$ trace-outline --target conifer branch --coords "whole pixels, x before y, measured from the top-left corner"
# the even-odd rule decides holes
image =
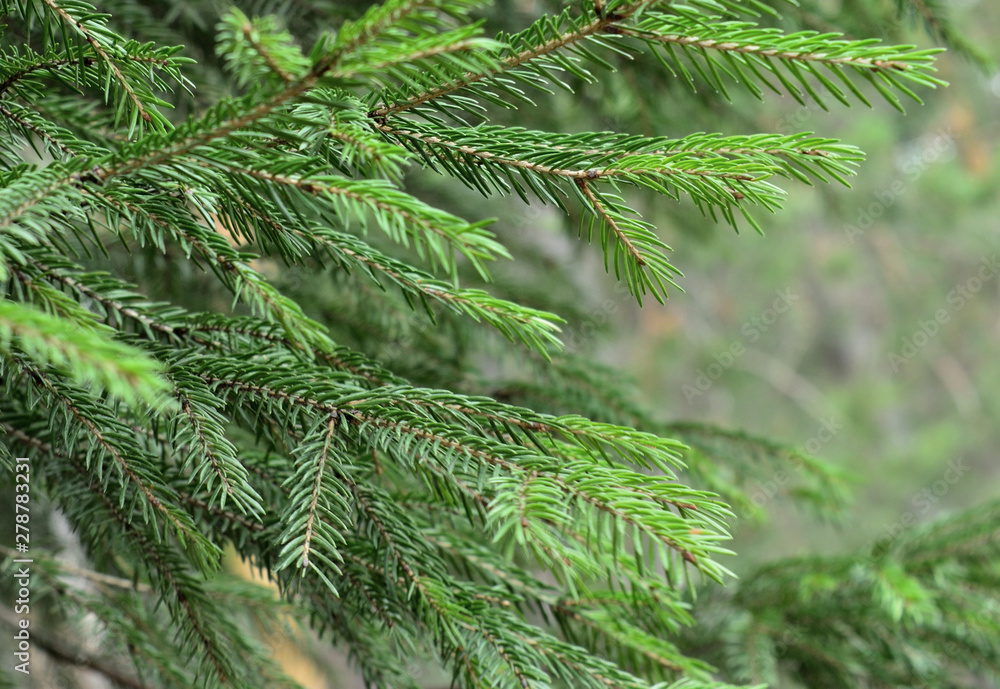
[[[358,22],[351,23],[344,27],[338,35],[338,45],[324,58],[332,66],[337,64],[343,55],[353,52],[384,32],[405,17],[425,8],[432,8],[438,4],[438,0],[394,0],[372,6]]]
[[[664,511],[654,514],[617,508],[615,504],[633,491],[625,478],[628,472],[577,465],[557,469],[548,462],[536,460],[518,448],[515,455],[484,440],[479,440],[476,446],[467,445],[458,439],[467,436],[442,429],[436,430],[387,410],[379,415],[364,412],[359,399],[348,406],[340,406],[313,398],[300,396],[270,386],[202,374],[203,379],[218,389],[230,389],[284,401],[296,406],[311,408],[354,424],[401,433],[439,447],[450,456],[464,456],[477,459],[504,471],[518,485],[534,476],[542,476],[571,500],[579,500],[677,551],[685,561],[714,578],[720,577],[723,572],[716,563],[700,558],[696,554],[722,550],[709,544],[714,537],[708,533],[681,535],[678,525],[682,519]],[[588,474],[611,477],[619,497],[613,497],[596,484],[583,478]],[[706,517],[714,511],[709,503],[691,492],[691,497],[683,509],[707,508]],[[645,502],[650,494],[645,492],[640,499]],[[672,490],[666,484],[661,484],[660,489]]]
[[[629,239],[627,235],[608,212],[604,205],[600,202],[590,189],[585,178],[577,178],[576,183],[585,197],[588,201],[591,209],[602,218],[615,234],[618,240],[625,248],[628,253],[640,268],[645,266],[646,262],[641,253],[639,253]]]
[[[337,468],[341,464],[337,422],[337,416],[331,415],[325,419],[320,419],[296,448],[300,466],[288,482],[292,487],[289,497],[294,509],[281,518],[286,527],[281,539],[284,543],[276,568],[277,572],[293,564],[300,570],[311,570],[328,586],[334,595],[340,595],[330,578],[331,573],[341,575],[343,570],[336,564],[344,559],[337,546],[344,543],[344,536],[352,511],[346,492],[340,487],[344,480]],[[329,479],[334,474],[339,478],[336,484]]]
[[[203,257],[209,260],[211,268],[238,300],[246,290],[252,293],[250,303],[276,322],[284,326],[289,333],[294,332],[311,344],[323,349],[332,345],[322,326],[305,316],[298,305],[283,296],[251,267],[212,230],[192,223],[169,222],[139,205],[93,190],[92,195],[104,201],[109,205],[127,212],[134,218],[141,218],[168,234],[180,238],[187,244],[196,248]],[[297,324],[296,330],[291,329],[292,324]]]
[[[190,583],[182,581],[162,553],[163,546],[149,540],[143,532],[135,528],[131,519],[114,504],[83,466],[72,457],[66,457],[78,476],[78,480],[82,481],[120,530],[128,535],[144,553],[144,557],[164,581],[166,590],[170,592],[197,637],[198,646],[212,665],[215,674],[222,684],[227,684],[232,673],[228,660],[222,656],[210,633],[206,628],[207,620],[203,619],[198,607],[191,598]]]
[[[42,61],[23,67],[12,72],[0,83],[0,95],[2,95],[18,81],[31,74],[38,71],[54,71],[65,66],[71,66],[80,65],[89,66],[93,64],[94,57],[86,57],[81,59],[66,58],[50,59]]]
[[[615,33],[625,36],[641,38],[659,43],[737,53],[758,55],[763,57],[806,62],[819,62],[824,64],[841,66],[846,65],[856,66],[877,71],[887,70],[906,71],[913,69],[912,63],[900,60],[873,58],[854,55],[838,55],[834,52],[811,52],[768,48],[758,45],[712,38],[701,38],[697,36],[670,34],[666,35],[660,34],[651,36],[647,33],[626,27],[616,26]]]
[[[147,476],[140,475],[143,469],[133,463],[141,460],[138,456],[127,457],[118,444],[118,440],[112,440],[110,431],[116,424],[112,423],[110,414],[104,414],[100,427],[94,419],[97,405],[91,405],[90,409],[83,409],[80,400],[75,400],[63,391],[48,374],[20,358],[12,357],[15,364],[41,389],[48,393],[54,401],[66,410],[67,416],[85,429],[87,433],[100,448],[112,458],[119,473],[128,479],[128,484],[134,486],[143,497],[146,504],[163,518],[188,548],[202,548],[207,552],[214,550],[185,515],[174,510],[155,493],[156,489]],[[99,464],[97,470],[98,475],[105,473]],[[121,437],[120,432],[113,435]],[[205,564],[210,563],[206,557]]]
[[[442,45],[430,47],[384,61],[364,64],[364,70],[376,72],[382,71],[401,63],[413,63],[423,61],[434,57],[443,56],[455,53],[464,53],[482,48],[482,42],[472,40],[452,42]],[[347,78],[355,76],[360,72],[356,69],[334,70],[330,76],[336,78]]]
[[[250,44],[260,57],[262,57],[272,72],[277,75],[286,86],[290,85],[295,79],[293,75],[280,64],[273,53],[262,44],[257,35],[252,24],[247,20],[240,25],[243,34],[243,38]]]
[[[659,166],[630,169],[625,162],[602,168],[591,167],[584,169],[563,168],[501,155],[485,150],[478,150],[471,146],[446,140],[409,129],[396,129],[387,124],[376,122],[372,125],[384,133],[411,139],[435,148],[442,147],[475,158],[505,166],[520,168],[541,174],[567,178],[573,180],[577,183],[608,178],[612,179],[631,174],[680,175],[692,175],[702,177],[715,177],[750,182],[755,181],[760,178],[743,172],[734,172],[706,169],[696,170]],[[631,156],[648,155],[656,155],[660,152],[642,154],[633,152]],[[619,160],[628,157],[624,154],[618,154]],[[608,152],[603,150],[603,157],[607,157]]]
[[[623,602],[621,598],[610,598],[605,601],[590,599],[583,601],[574,601],[559,597],[526,572],[514,573],[491,564],[487,548],[480,547],[475,549],[468,544],[459,544],[440,532],[436,532],[428,538],[432,544],[482,571],[490,578],[502,583],[507,589],[543,604],[554,614],[565,620],[590,629],[600,635],[619,642],[634,649],[666,670],[677,672],[690,668],[690,663],[680,663],[664,656],[653,646],[666,644],[643,637],[641,642],[635,636],[616,631],[613,624],[609,624],[608,620],[593,614],[606,606],[619,605]],[[684,618],[684,610],[678,605],[670,605],[671,614]],[[596,675],[598,679],[610,686],[614,686],[615,679]],[[625,598],[628,603],[641,604],[641,600]],[[591,605],[600,606],[593,610],[581,609]],[[667,601],[656,600],[656,605],[667,605]],[[563,625],[564,632],[569,630]]]
[[[374,385],[400,385],[403,381],[373,362],[355,353],[336,346],[330,351],[314,349],[300,342],[266,330],[268,323],[252,321],[241,327],[238,321],[227,320],[224,324],[211,320],[201,320],[192,325],[192,330],[229,334],[282,345],[290,351],[300,351],[327,363],[335,368],[343,370]],[[224,343],[217,341],[209,342],[195,338],[195,342],[224,351]]]
[[[618,5],[612,13],[606,16],[595,16],[587,23],[574,26],[573,30],[549,39],[545,43],[500,57],[500,67],[493,72],[479,73],[467,73],[450,83],[442,85],[434,89],[413,95],[404,101],[393,105],[384,105],[371,111],[370,116],[377,121],[409,110],[490,77],[497,72],[508,71],[529,62],[573,45],[590,37],[599,35],[614,23],[628,18],[647,5],[653,4],[656,0],[640,0]]]
[[[98,59],[92,55],[74,58],[31,54],[21,60],[16,60],[17,56],[7,56],[13,64],[22,64],[17,69],[9,73],[7,77],[0,83],[0,96],[23,80],[38,72],[49,72],[57,75],[69,67],[93,67],[98,64]],[[100,56],[112,63],[133,63],[150,65],[162,68],[172,67],[171,59],[154,54],[148,55],[139,53],[131,54],[126,52],[121,54]]]
[[[117,65],[108,54],[95,36],[91,28],[87,26],[88,21],[79,19],[68,12],[53,0],[42,0],[42,2],[54,12],[67,24],[74,27],[91,47],[98,58],[113,74],[120,87],[132,103],[141,118],[147,123],[151,123],[153,119],[148,112]]]
[[[146,306],[141,310],[129,306],[118,299],[109,298],[103,291],[95,289],[65,272],[66,265],[57,269],[46,264],[43,260],[31,258],[30,263],[45,279],[60,283],[93,301],[99,303],[109,312],[113,311],[125,317],[136,321],[149,330],[159,332],[171,338],[178,338],[177,329],[169,324],[160,321],[144,313],[150,308]],[[117,284],[118,289],[122,291],[128,288],[123,284]],[[50,260],[57,257],[49,257]],[[109,279],[110,275],[104,278]]]
[[[851,104],[841,86],[863,103],[871,104],[843,72],[847,68],[870,83],[894,108],[903,109],[894,91],[902,92],[919,103],[921,99],[905,85],[906,81],[933,88],[946,83],[933,76],[932,58],[939,50],[916,50],[911,46],[885,47],[871,41],[842,40],[840,34],[808,31],[789,34],[747,22],[724,21],[718,16],[706,16],[690,8],[671,6],[668,12],[648,12],[635,27],[615,25],[615,33],[640,40],[651,46],[663,65],[694,87],[694,78],[679,56],[684,54],[696,73],[722,94],[727,95],[725,80],[730,79],[745,86],[760,98],[758,83],[775,92],[781,92],[764,74],[769,72],[798,102],[803,102],[801,92],[807,93],[822,107],[826,107],[819,91],[824,90],[845,105]],[[827,72],[819,71],[817,64],[827,68]],[[840,86],[827,76],[831,72]],[[807,76],[812,78],[819,87],[814,87]]]
[[[389,216],[399,218],[405,225],[416,228],[429,239],[424,239],[418,234],[412,235],[418,246],[428,245],[430,257],[440,262],[452,272],[456,269],[453,262],[446,254],[445,247],[454,247],[455,251],[470,260],[481,273],[486,272],[482,262],[506,253],[499,244],[491,241],[475,226],[442,212],[436,212],[404,194],[396,191],[387,185],[377,185],[371,182],[361,183],[343,178],[338,179],[332,176],[316,177],[304,177],[280,175],[264,170],[226,167],[229,172],[279,185],[293,187],[307,194],[317,194],[343,198]]]
[[[0,106],[0,115],[21,127],[27,132],[34,134],[68,156],[76,156],[77,152],[58,139],[52,134],[44,130],[35,124],[20,116],[1,104]]]
[[[212,419],[201,404],[196,410],[196,402],[178,386],[174,396],[180,401],[180,413],[186,421],[189,433],[177,432],[174,444],[181,445],[188,437],[192,441],[187,463],[194,465],[194,474],[201,477],[201,482],[210,487],[214,480],[218,480],[222,492],[217,498],[221,507],[225,507],[227,499],[235,503],[245,513],[259,517],[262,513],[260,498],[252,488],[247,490],[247,473],[236,457],[236,448],[225,437],[220,417]],[[198,463],[209,471],[199,471]]]

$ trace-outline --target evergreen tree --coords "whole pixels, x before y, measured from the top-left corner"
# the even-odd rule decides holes
[[[427,180],[436,172],[483,196],[513,195],[578,219],[580,238],[600,245],[606,269],[638,300],[667,298],[679,279],[666,246],[632,201],[649,192],[692,204],[710,219],[757,227],[752,211],[778,209],[784,191],[773,182],[846,182],[863,155],[848,144],[813,134],[642,136],[628,132],[533,131],[536,101],[617,78],[611,68],[641,60],[701,92],[775,94],[851,106],[878,97],[899,108],[921,88],[938,86],[931,50],[811,31],[808,7],[790,28],[773,5],[759,0],[598,0],[554,9],[521,30],[487,38],[479,0],[392,0],[366,8],[313,1],[218,9],[211,4],[6,0],[0,84],[0,280],[0,439],[7,523],[30,526],[30,537],[4,543],[4,621],[19,624],[17,559],[29,558],[31,676],[5,662],[0,682],[79,687],[78,667],[95,670],[116,687],[295,687],[266,647],[271,636],[296,619],[345,652],[370,687],[420,687],[430,668],[440,668],[459,687],[704,688],[762,682],[813,687],[979,687],[1000,673],[1000,502],[904,532],[860,557],[826,556],[771,563],[735,582],[725,567],[729,521],[754,506],[746,487],[750,477],[794,465],[802,501],[829,512],[841,506],[845,486],[837,470],[793,449],[747,434],[659,418],[634,403],[613,372],[563,349],[559,325],[578,305],[544,287],[545,258],[538,237],[499,235],[485,218],[463,219]],[[280,596],[232,574],[226,560],[246,559],[275,580]],[[932,3],[918,3],[933,32],[973,54]],[[512,268],[490,283],[495,261],[513,258]]]

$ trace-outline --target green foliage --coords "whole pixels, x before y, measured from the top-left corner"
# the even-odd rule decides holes
[[[903,111],[895,92],[901,92],[920,103],[920,98],[907,87],[906,82],[933,87],[945,83],[927,73],[933,57],[940,49],[914,50],[912,46],[899,46],[888,49],[876,39],[861,41],[842,40],[839,34],[810,31],[787,34],[775,28],[759,28],[751,22],[724,21],[720,16],[706,15],[678,6],[670,13],[647,12],[636,27],[622,30],[622,34],[642,39],[655,48],[661,48],[657,55],[671,73],[681,76],[691,87],[695,86],[692,70],[718,91],[726,95],[726,78],[747,87],[757,98],[762,96],[761,85],[780,95],[783,89],[803,105],[806,94],[823,108],[827,107],[820,92],[824,91],[845,105],[851,104],[843,88],[867,106],[871,104],[848,76],[852,72],[872,85],[891,105]],[[776,86],[764,73],[769,73],[782,87]]]
[[[885,539],[855,557],[820,557],[786,560],[759,568],[729,591],[700,602],[706,610],[699,617],[710,629],[698,629],[688,641],[706,655],[736,681],[764,681],[777,686],[791,673],[805,686],[822,687],[866,686],[955,686],[956,657],[962,658],[960,671],[995,678],[1000,651],[1000,619],[995,592],[1000,579],[996,556],[998,507],[995,501],[955,516],[908,530],[894,539]],[[712,645],[717,638],[727,640],[721,645]]]
[[[812,133],[662,137],[610,132],[565,133],[491,124],[505,110],[526,111],[559,89],[574,93],[630,60],[656,61],[689,86],[724,92],[732,82],[761,97],[761,86],[796,97],[866,102],[864,82],[894,106],[916,86],[936,87],[931,51],[773,28],[779,13],[763,2],[620,0],[568,6],[520,31],[486,38],[485,3],[462,0],[392,0],[335,17],[324,1],[262,14],[233,8],[210,20],[208,8],[119,0],[109,14],[78,0],[7,1],[0,80],[0,386],[0,458],[9,477],[14,456],[31,457],[32,587],[49,625],[32,638],[50,657],[92,667],[120,684],[146,687],[295,686],[268,656],[266,637],[290,614],[345,651],[368,686],[418,687],[423,666],[438,668],[459,687],[606,687],[700,689],[774,680],[783,661],[760,620],[794,630],[796,676],[810,686],[905,685],[920,676],[931,686],[949,686],[949,662],[997,672],[993,622],[955,626],[997,590],[995,505],[917,533],[871,565],[822,560],[773,564],[728,593],[698,591],[728,580],[730,502],[742,511],[752,505],[743,484],[761,467],[792,458],[802,469],[801,500],[829,512],[845,500],[840,473],[797,450],[745,434],[660,419],[633,405],[612,373],[563,352],[550,294],[526,304],[491,282],[494,263],[518,253],[483,219],[466,220],[433,195],[417,196],[418,169],[450,177],[480,196],[514,195],[573,216],[590,242],[597,235],[606,267],[637,298],[664,300],[680,275],[665,255],[669,248],[633,206],[640,193],[690,200],[705,215],[735,226],[755,209],[777,210],[783,194],[776,180],[845,183],[863,157],[858,149]],[[226,551],[261,568],[277,583],[279,596],[223,573]],[[76,564],[41,517],[58,512],[85,555]],[[882,645],[886,638],[905,642],[914,628],[925,640],[902,670]],[[822,632],[817,621],[843,615],[852,602],[859,632]],[[107,642],[96,651],[62,645],[96,627]],[[810,659],[814,649],[833,650],[850,668]],[[706,649],[682,633],[689,626],[716,637]],[[199,40],[208,33],[215,39],[217,62]],[[168,114],[173,105],[198,111],[185,119]],[[947,636],[955,647],[945,656],[933,644]],[[171,36],[193,47],[160,45]],[[201,65],[182,55],[197,48]]]

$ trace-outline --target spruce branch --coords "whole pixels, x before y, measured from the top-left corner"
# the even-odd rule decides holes
[[[668,13],[648,12],[634,27],[615,25],[614,30],[619,35],[638,39],[650,45],[661,62],[672,74],[681,76],[693,88],[695,83],[690,71],[680,58],[681,53],[698,74],[716,90],[727,96],[724,77],[746,86],[758,98],[761,94],[759,84],[777,93],[782,92],[766,77],[767,72],[778,81],[783,89],[803,104],[803,91],[826,110],[826,103],[808,78],[815,80],[823,90],[845,105],[851,105],[841,86],[867,106],[871,104],[845,74],[845,69],[867,81],[896,109],[904,110],[894,91],[902,92],[920,104],[920,99],[904,82],[932,88],[946,84],[933,76],[933,57],[940,49],[917,50],[912,46],[887,47],[874,40],[841,40],[840,35],[810,31],[786,34],[777,29],[760,28],[754,23],[725,21],[720,16],[705,16],[696,11],[674,5]],[[822,66],[838,80],[839,86],[817,67]]]
[[[614,218],[591,190],[585,178],[576,178],[576,183],[579,188],[589,203],[590,208],[598,214],[612,231],[634,263],[641,269],[645,267],[647,262],[629,239],[627,234],[616,222]]]
[[[112,460],[112,467],[122,479],[123,484],[135,489],[141,500],[143,520],[155,525],[157,516],[168,525],[203,571],[215,570],[220,553],[217,547],[200,534],[190,517],[174,505],[174,495],[155,480],[151,459],[131,437],[128,429],[99,401],[88,399],[80,390],[59,382],[45,372],[15,355],[10,357],[10,363],[33,382],[34,386],[50,397],[52,410],[65,418],[71,428],[81,427],[93,448],[87,455],[87,464],[94,463],[93,471],[104,482],[111,477],[103,461],[104,455]],[[121,495],[123,503],[127,494],[124,490]]]
[[[0,348],[6,355],[14,355],[15,350],[23,352],[36,362],[51,365],[75,377],[82,383],[91,384],[108,391],[119,399],[138,404],[143,403],[164,411],[172,407],[166,396],[169,387],[162,375],[162,367],[142,352],[113,339],[113,331],[92,321],[73,321],[48,314],[23,304],[2,300],[0,304]]]
[[[175,396],[179,402],[180,412],[170,419],[168,430],[170,443],[178,454],[182,454],[181,468],[191,472],[191,477],[197,479],[199,488],[210,491],[210,501],[225,509],[227,501],[234,503],[241,513],[258,519],[263,515],[262,498],[250,483],[247,470],[238,459],[238,449],[226,436],[225,425],[226,419],[219,409],[219,403],[200,380],[186,371],[182,361],[173,360],[171,367],[171,378],[175,385]]]
[[[33,250],[28,255],[29,265],[32,270],[29,276],[21,277],[25,269],[16,270],[19,280],[35,287],[46,282],[60,285],[78,295],[79,300],[90,300],[91,309],[97,312],[97,316],[113,327],[122,328],[126,322],[134,322],[148,339],[156,339],[154,333],[175,341],[179,339],[178,331],[184,322],[185,311],[167,302],[150,302],[145,296],[135,292],[133,286],[105,272],[87,272],[80,266],[47,250]]]
[[[678,653],[676,648],[637,629],[623,629],[621,622],[610,622],[624,607],[631,616],[637,613],[633,606],[652,605],[663,608],[663,618],[690,624],[692,621],[685,608],[668,589],[663,596],[638,598],[629,595],[611,596],[604,600],[591,596],[581,600],[567,600],[525,571],[498,568],[493,564],[492,551],[487,547],[458,538],[451,532],[435,529],[429,537],[432,543],[489,581],[495,582],[522,597],[518,605],[523,607],[528,600],[557,618],[561,629],[567,640],[579,643],[588,632],[593,632],[593,643],[585,644],[592,648],[597,646],[599,638],[635,650],[667,671],[689,671],[698,677],[704,670]],[[597,676],[604,682],[608,678]]]
[[[6,263],[12,261],[16,263],[22,263],[22,245],[38,245],[43,243],[55,224],[50,216],[55,215],[57,219],[79,218],[83,198],[72,186],[90,173],[87,169],[87,160],[80,155],[64,163],[53,164],[40,171],[20,169],[8,176],[0,193],[0,252],[4,253],[5,264],[0,264],[0,279],[6,277]],[[55,209],[35,207],[46,201],[50,195],[68,187],[68,192]]]
[[[60,59],[77,59],[80,65],[96,67],[109,98],[114,84],[124,97],[115,107],[115,125],[128,113],[128,138],[142,129],[142,123],[162,132],[169,125],[157,107],[166,104],[153,95],[146,82],[147,73],[129,68],[129,52],[139,46],[127,42],[107,27],[107,15],[100,14],[90,4],[76,0],[41,0],[43,16],[50,14],[54,21],[40,21],[43,34],[42,39],[45,46],[59,45]],[[185,61],[171,60],[169,51],[153,58],[152,65],[157,59],[170,72]],[[19,9],[22,15],[30,17],[37,12],[33,2],[20,2]],[[92,53],[89,57],[70,39],[70,35],[80,36]],[[164,83],[154,77],[153,83],[159,87]]]
[[[324,196],[338,204],[344,213],[364,223],[365,215],[362,209],[376,214],[383,229],[398,242],[405,244],[407,236],[411,239],[420,255],[441,266],[454,275],[457,271],[457,265],[452,254],[456,253],[467,259],[484,278],[488,276],[484,262],[501,256],[509,257],[505,249],[492,239],[492,235],[481,228],[484,223],[470,224],[454,216],[430,207],[407,194],[397,191],[390,183],[381,183],[375,180],[354,180],[332,175],[301,176],[292,174],[282,175],[259,169],[249,169],[226,166],[228,172],[280,186],[292,187],[306,194]]]
[[[275,75],[281,85],[287,88],[301,79],[311,66],[294,43],[292,37],[287,31],[281,30],[273,16],[250,19],[238,9],[232,8],[221,23],[217,52],[225,58],[231,71],[236,74],[241,85],[246,86]]]
[[[152,118],[145,108],[116,64],[112,61],[97,37],[93,20],[82,20],[72,15],[69,11],[52,0],[42,0],[42,2],[60,17],[62,21],[76,29],[91,47],[99,60],[104,63],[136,109],[140,118],[148,123],[152,123]],[[73,9],[83,9],[80,3],[71,3],[66,6],[78,5]]]
[[[101,486],[83,464],[73,457],[65,457],[67,467],[61,474],[62,479],[85,489],[100,508],[107,520],[128,539],[128,543],[141,550],[141,559],[147,563],[154,578],[154,582],[189,625],[193,634],[187,637],[189,643],[197,648],[199,655],[223,684],[228,683],[228,678],[238,676],[231,660],[223,651],[216,633],[209,623],[207,602],[195,580],[177,564],[175,555],[157,539],[150,539],[147,534],[135,527],[129,515],[118,505],[111,501]]]
[[[482,290],[457,288],[385,255],[348,234],[334,231],[323,225],[312,225],[307,228],[285,227],[275,218],[273,210],[267,213],[240,197],[234,197],[235,211],[240,215],[248,215],[254,224],[264,226],[270,230],[268,236],[258,230],[255,238],[264,242],[266,237],[277,242],[282,235],[292,234],[305,240],[312,248],[306,255],[316,258],[319,250],[325,250],[328,255],[343,266],[355,265],[361,267],[381,286],[378,275],[384,276],[403,290],[409,300],[411,296],[420,300],[434,319],[428,303],[437,302],[455,312],[465,314],[476,320],[482,320],[494,327],[512,341],[519,341],[546,356],[551,345],[557,347],[561,344],[555,335],[562,320],[555,315],[528,308],[497,298]],[[292,250],[289,257],[297,259],[301,252]],[[244,225],[244,234],[253,239],[248,227]]]
[[[282,549],[275,570],[279,572],[284,568],[294,566],[300,571],[307,570],[319,577],[335,596],[339,595],[329,573],[343,574],[336,562],[342,561],[339,546],[345,542],[343,534],[352,520],[352,512],[347,492],[342,486],[342,473],[335,468],[348,462],[338,436],[338,416],[331,415],[325,419],[321,419],[306,435],[296,449],[298,470],[285,481],[291,489],[289,496],[293,509],[282,517],[285,527],[281,537]]]
[[[85,68],[94,68],[97,63],[96,50],[94,55],[85,55],[81,57],[68,57],[61,53],[36,54],[25,45],[21,54],[15,51],[5,55],[4,69],[7,73],[0,85],[0,96],[12,89],[17,90],[19,83],[40,72],[59,81],[71,76],[75,85],[94,85],[93,79]],[[188,85],[181,75],[178,67],[188,62],[185,58],[173,56],[177,49],[150,49],[146,46],[137,47],[136,51],[102,56],[113,63],[130,64],[138,64],[160,68],[184,86]],[[158,76],[153,83],[160,88],[167,86],[167,82]],[[38,87],[33,85],[26,88],[29,93],[38,91]]]
[[[0,84],[0,95],[2,95],[18,81],[38,71],[54,72],[66,67],[70,67],[78,65],[90,66],[93,62],[93,58],[74,59],[70,58],[57,58],[38,56],[34,61],[11,71]],[[6,60],[10,61],[14,56],[8,55]]]
[[[661,542],[677,552],[683,560],[713,578],[721,578],[727,571],[711,559],[711,554],[729,552],[714,545],[723,522],[727,512],[707,494],[684,490],[666,480],[650,484],[649,478],[624,469],[600,468],[592,462],[554,463],[551,458],[532,454],[519,447],[511,447],[437,424],[429,424],[396,405],[388,408],[376,399],[366,399],[354,393],[346,405],[285,392],[288,386],[269,384],[270,374],[262,382],[250,383],[238,374],[234,378],[201,374],[216,389],[246,393],[335,416],[357,426],[372,449],[399,455],[394,445],[402,438],[418,441],[438,461],[453,466],[453,462],[473,460],[503,470],[506,475],[501,485],[523,486],[525,480],[540,480],[553,487],[569,503],[542,505],[546,518],[536,521],[541,530],[532,529],[530,515],[523,513],[517,503],[506,500],[517,492],[500,493],[491,505],[491,517],[498,538],[511,531],[519,544],[549,543],[554,535],[548,533],[553,524],[569,524],[568,506],[577,500],[612,518],[615,545],[627,527],[633,527],[654,542]],[[692,534],[685,518],[648,503],[649,492],[636,497],[632,490],[646,483],[658,498],[683,500],[684,508],[706,528]],[[662,553],[659,562],[670,572],[680,565]],[[547,493],[542,490],[537,493],[540,498]]]
[[[344,56],[351,55],[398,26],[402,26],[406,30],[420,29],[420,23],[429,22],[433,26],[437,25],[438,12],[443,15],[466,15],[481,4],[478,0],[390,0],[369,8],[363,17],[354,22],[347,22],[338,33],[336,43],[324,58],[332,65],[338,65]]]
[[[18,112],[0,104],[0,115],[11,123],[20,127],[22,136],[27,140],[31,141],[31,134],[44,141],[49,148],[67,156],[76,156],[78,152],[62,141],[53,133],[47,130],[47,123],[33,122],[27,112]],[[15,109],[20,109],[15,105]]]
[[[247,344],[258,341],[281,345],[291,353],[302,353],[309,358],[324,362],[332,367],[350,373],[357,384],[382,385],[405,385],[402,379],[360,353],[335,345],[331,351],[311,349],[302,343],[285,337],[275,324],[251,318],[228,318],[210,314],[200,314],[191,318],[189,336],[197,343],[220,352],[235,351],[246,348]],[[209,341],[198,338],[194,332],[216,333],[228,336],[227,341],[213,340]]]
[[[499,40],[509,46],[498,55],[499,64],[496,69],[485,72],[468,72],[448,83],[410,96],[396,103],[383,105],[373,110],[370,114],[375,120],[382,120],[420,106],[499,74],[508,73],[521,66],[546,57],[583,41],[596,38],[616,21],[627,19],[645,6],[653,4],[653,0],[640,0],[636,2],[618,3],[613,12],[600,16],[592,11],[579,19],[571,18],[570,10],[566,10],[553,23],[547,18],[521,33],[508,37],[501,36]],[[547,37],[545,42],[537,43],[535,38],[540,35]]]
[[[176,639],[162,633],[163,618],[151,615],[137,594],[147,595],[150,586],[75,568],[45,555],[34,554],[33,571],[71,607],[78,607],[103,623],[109,632],[127,644],[139,674],[151,677],[150,668],[170,686],[182,687],[236,683],[244,687],[258,669],[263,671],[270,686],[297,688],[272,666],[259,649],[247,644],[218,604],[250,592],[246,582],[209,582],[192,575],[185,562],[158,536],[140,528],[130,514],[131,506],[114,503],[86,466],[87,459],[81,452],[71,456],[47,440],[25,433],[15,426],[3,424],[20,445],[61,461],[36,464],[48,490],[53,485],[62,486],[74,498],[66,513],[95,557],[101,557],[110,545],[125,537],[125,547],[140,555],[136,572],[148,576],[159,598],[148,605],[151,610],[161,609],[163,601],[175,619],[165,621],[177,630]],[[84,591],[76,584],[57,579],[58,575],[85,576],[104,589],[114,588],[111,600]],[[179,670],[172,661],[181,654],[197,661]],[[273,622],[256,613],[255,623],[273,626]],[[180,493],[184,502],[191,504],[190,496]],[[242,664],[248,662],[253,669],[245,671]],[[4,418],[15,419],[17,415],[5,414]],[[241,664],[235,660],[244,652]],[[262,602],[258,594],[255,604]]]
[[[250,266],[247,259],[229,245],[214,228],[215,220],[210,207],[202,207],[204,224],[200,224],[190,217],[187,210],[168,200],[167,204],[154,204],[152,198],[142,205],[109,190],[109,193],[93,191],[92,195],[102,201],[109,207],[129,218],[132,230],[142,238],[152,235],[157,244],[163,245],[162,235],[167,235],[196,250],[208,263],[213,272],[238,300],[245,297],[253,307],[284,327],[289,336],[320,349],[326,349],[332,345],[324,327],[303,313],[300,306],[280,293],[266,279]],[[163,212],[163,216],[151,211],[156,206]],[[212,223],[212,230],[205,226]],[[195,202],[199,199],[188,197]]]

